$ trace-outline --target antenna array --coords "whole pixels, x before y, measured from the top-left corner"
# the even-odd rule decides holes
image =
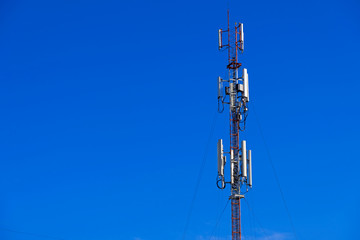
[[[228,25],[226,30],[219,29],[218,34],[219,46],[219,50],[228,50],[228,61],[227,68],[229,72],[229,78],[226,80],[218,76],[218,108],[219,112],[223,112],[224,108],[224,104],[228,104],[230,113],[230,152],[224,152],[223,144],[223,140],[219,139],[217,144],[218,156],[218,168],[217,187],[221,189],[225,188],[227,184],[231,184],[231,194],[230,196],[232,208],[232,240],[241,240],[241,217],[240,200],[252,185],[252,169],[251,150],[247,150],[246,141],[242,139],[240,147],[239,132],[245,131],[246,121],[248,113],[249,91],[249,85],[247,69],[242,67],[242,76],[239,76],[239,71],[243,65],[238,61],[239,53],[243,53],[244,49],[244,35],[242,23],[236,23],[234,28],[230,30],[229,15],[228,10]],[[224,169],[226,164],[226,156],[223,154],[230,154],[230,182],[225,181],[225,173]]]

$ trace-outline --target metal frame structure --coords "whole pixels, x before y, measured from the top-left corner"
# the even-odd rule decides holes
[[[246,141],[242,139],[240,147],[240,132],[245,130],[245,125],[248,112],[249,90],[247,69],[243,68],[242,74],[239,78],[239,71],[243,65],[238,60],[239,56],[244,50],[244,36],[242,23],[236,23],[234,28],[230,30],[229,10],[227,14],[228,25],[226,30],[219,29],[219,50],[228,50],[228,61],[227,68],[229,72],[229,79],[225,80],[219,77],[218,80],[218,109],[221,113],[224,109],[224,104],[229,104],[230,136],[230,152],[224,152],[223,147],[223,142],[220,138],[218,142],[218,174],[217,185],[219,189],[224,189],[228,183],[231,185],[231,193],[230,197],[231,201],[232,237],[233,240],[241,240],[241,213],[240,200],[252,185],[251,150],[246,151]],[[230,169],[231,181],[225,182],[224,167],[226,163],[226,159],[224,153],[230,154]],[[223,37],[226,37],[227,44],[223,45]],[[222,85],[227,85],[224,89]],[[225,88],[225,96],[223,93]]]

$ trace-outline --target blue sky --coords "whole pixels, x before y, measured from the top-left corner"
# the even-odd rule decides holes
[[[247,130],[244,136],[253,152],[253,189],[246,195],[250,208],[242,202],[243,228],[245,239],[295,240],[268,158],[267,145],[299,239],[357,239],[360,212],[358,139],[360,118],[359,101],[360,4],[356,1],[189,1],[0,1],[0,129],[0,239],[31,240],[58,238],[66,240],[146,240],[181,239],[190,207],[204,154],[207,156],[186,234],[187,240],[230,239],[230,210],[229,205],[218,223],[229,194],[229,189],[221,191],[216,188],[216,140],[222,137],[228,147],[228,114],[217,115],[213,134],[207,151],[207,143],[217,106],[217,76],[226,77],[226,55],[217,51],[217,29],[226,26],[226,9],[230,7],[232,22],[244,22],[245,51],[241,59],[249,74],[251,102]],[[262,138],[258,122],[262,128],[265,144]]]

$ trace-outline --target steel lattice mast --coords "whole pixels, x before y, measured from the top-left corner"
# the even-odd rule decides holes
[[[230,197],[231,201],[232,237],[233,240],[241,240],[241,215],[240,200],[245,197],[242,195],[248,191],[248,187],[252,187],[251,150],[246,151],[246,141],[242,139],[240,147],[240,138],[239,133],[245,130],[245,125],[247,116],[249,96],[248,78],[247,69],[242,68],[242,76],[239,78],[239,71],[243,65],[238,61],[239,53],[244,52],[244,36],[242,23],[236,23],[234,28],[230,30],[229,11],[228,12],[228,23],[227,30],[219,29],[219,49],[228,49],[228,63],[227,68],[229,72],[229,80],[218,78],[218,109],[221,113],[224,109],[224,104],[229,104],[230,116],[229,115],[230,125],[230,152],[224,152],[222,139],[218,139],[218,174],[217,185],[220,189],[224,189],[228,183],[231,185],[231,193]],[[225,182],[224,171],[224,167],[226,163],[226,158],[224,154],[230,154],[230,182]],[[226,40],[227,44],[223,45],[223,38]],[[225,96],[223,94],[225,88]]]

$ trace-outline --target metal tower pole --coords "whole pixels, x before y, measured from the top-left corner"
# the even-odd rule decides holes
[[[217,185],[220,189],[224,189],[229,182],[231,186],[231,210],[232,240],[241,240],[241,215],[240,200],[252,185],[251,160],[251,150],[247,155],[246,146],[246,142],[243,140],[240,147],[240,131],[245,131],[245,123],[248,109],[247,104],[249,100],[248,87],[248,78],[247,71],[244,67],[241,78],[239,75],[239,70],[243,64],[238,62],[239,52],[243,52],[244,46],[243,23],[235,24],[233,31],[230,30],[229,11],[228,12],[228,25],[227,30],[219,29],[219,49],[227,48],[228,52],[228,63],[227,68],[229,72],[229,80],[224,80],[219,77],[218,82],[219,93],[218,97],[219,105],[229,104],[230,136],[230,166],[231,181],[226,183],[224,175],[224,168],[226,161],[225,152],[223,151],[222,140],[218,140],[218,176]],[[227,44],[223,45],[223,33],[227,33]],[[223,83],[228,85],[225,89],[225,96],[223,96]]]
[[[234,57],[230,56],[228,66],[229,70],[230,102],[230,158],[232,167],[231,170],[233,178],[231,185],[231,211],[232,233],[232,240],[241,240],[241,219],[240,196],[240,184],[239,165],[240,161],[239,156],[240,149],[239,142],[239,110],[238,105],[236,85],[238,77],[238,68],[242,65],[237,62],[237,56]],[[235,55],[237,55],[237,48],[235,48]],[[231,43],[229,49],[231,48]]]

